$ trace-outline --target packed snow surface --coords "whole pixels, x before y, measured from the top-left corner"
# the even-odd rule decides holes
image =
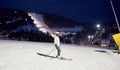
[[[53,48],[54,50],[54,45],[55,44],[51,43],[33,42],[19,41],[3,40],[0,40],[0,70],[120,70],[120,55],[112,52],[113,50],[98,48],[86,46],[81,45],[79,46],[75,45],[71,45],[61,44],[61,52],[62,50],[61,56],[72,59],[72,61],[62,60],[55,59],[47,57],[44,57],[37,54],[38,53],[44,54],[48,54]],[[49,55],[55,56],[56,54],[56,50],[55,50]]]

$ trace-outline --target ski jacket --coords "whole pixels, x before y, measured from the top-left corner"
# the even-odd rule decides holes
[[[54,37],[54,44],[57,44],[55,45],[60,46],[60,40],[58,36],[56,34]]]

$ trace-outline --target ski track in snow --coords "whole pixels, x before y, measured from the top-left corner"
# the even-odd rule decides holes
[[[62,51],[61,56],[72,59],[72,61],[60,60],[55,59],[51,59],[47,57],[43,57],[36,54],[38,51],[38,53],[47,54],[54,48],[54,44],[52,43],[33,42],[19,41],[4,40],[0,40],[0,70],[120,70],[120,55],[112,53],[113,50],[98,48],[91,47],[87,46],[67,45],[63,44],[61,45],[61,49]],[[55,50],[49,55],[55,56],[56,54],[56,50]],[[96,52],[96,50],[102,51],[106,51],[104,52]]]

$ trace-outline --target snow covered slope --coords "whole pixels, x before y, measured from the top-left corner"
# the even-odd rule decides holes
[[[54,44],[52,43],[46,43],[34,42],[16,41],[4,40],[0,40],[0,70],[119,70],[120,68],[120,55],[116,55],[112,53],[112,50],[96,48],[89,47],[85,46],[67,45],[61,45],[62,55],[64,57],[68,58],[72,58],[72,61],[59,60],[55,59],[51,59],[47,57],[43,57],[36,54],[38,52],[43,54],[47,54],[54,48]],[[56,55],[56,50],[52,52],[51,55]]]

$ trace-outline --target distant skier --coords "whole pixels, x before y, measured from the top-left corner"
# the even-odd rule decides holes
[[[75,35],[76,43],[79,47],[82,37],[82,36],[81,32],[77,32],[76,37]]]
[[[54,40],[55,48],[57,49],[57,53],[56,58],[60,56],[61,55],[60,44],[60,39],[57,33],[55,33],[54,36]]]

